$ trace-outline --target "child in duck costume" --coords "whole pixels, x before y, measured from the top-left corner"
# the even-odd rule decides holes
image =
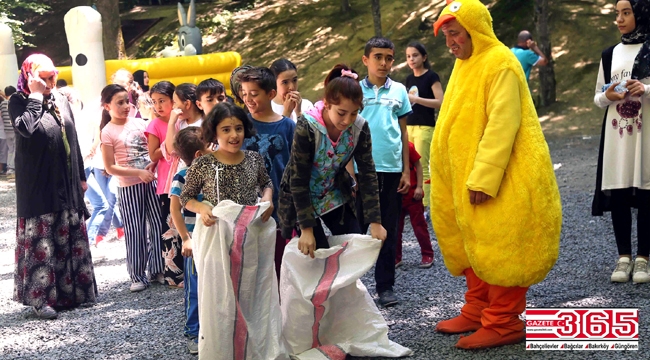
[[[543,280],[557,261],[562,218],[560,197],[550,156],[529,91],[523,69],[511,51],[495,37],[492,27],[492,19],[486,7],[477,0],[448,1],[434,27],[436,36],[440,27],[447,38],[447,44],[457,58],[447,89],[431,147],[431,218],[446,266],[453,276],[465,275],[467,283],[466,302],[458,317],[437,323],[436,331],[447,333],[476,332],[460,339],[455,347],[467,349],[486,348],[521,342],[525,337],[524,324],[518,317],[525,309],[527,287]]]

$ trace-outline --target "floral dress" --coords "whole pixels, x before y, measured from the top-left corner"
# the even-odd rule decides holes
[[[14,283],[13,300],[36,308],[51,306],[58,310],[73,308],[82,304],[88,304],[97,302],[97,290],[87,231],[84,220],[89,214],[84,204],[81,182],[86,180],[71,108],[63,96],[53,94],[40,100],[20,91],[10,98],[9,110],[16,132],[16,202],[17,212]]]

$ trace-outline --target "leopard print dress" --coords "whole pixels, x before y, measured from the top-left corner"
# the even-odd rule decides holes
[[[199,194],[203,193],[203,199],[216,206],[220,201],[230,200],[238,204],[251,206],[256,204],[264,189],[269,188],[273,186],[264,164],[262,156],[256,152],[244,150],[244,160],[238,164],[225,164],[221,162],[212,154],[208,154],[195,160],[187,171],[185,183],[180,199],[184,207],[190,199],[196,199]]]

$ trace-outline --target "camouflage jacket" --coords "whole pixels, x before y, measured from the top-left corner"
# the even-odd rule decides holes
[[[310,184],[314,155],[319,144],[314,143],[320,139],[329,141],[302,116],[298,118],[294,135],[290,159],[284,171],[280,186],[278,214],[283,237],[288,239],[292,237],[292,232],[297,226],[308,227],[313,227],[317,225],[319,220],[314,216],[314,208],[311,201]],[[367,122],[361,118],[351,126],[358,128],[352,130],[359,133],[351,156],[357,164],[357,176],[358,188],[363,190],[359,195],[363,204],[363,218],[368,223],[381,223],[377,175],[372,155],[372,145],[370,132]],[[352,179],[346,170],[344,162],[336,176],[335,182],[343,195],[345,203],[356,212],[355,201],[352,188]]]

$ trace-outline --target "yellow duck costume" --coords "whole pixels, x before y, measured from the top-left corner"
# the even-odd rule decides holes
[[[460,339],[456,346],[467,349],[492,347],[519,342],[525,337],[524,326],[517,316],[525,310],[525,295],[529,286],[543,280],[557,261],[562,218],[560,197],[548,147],[542,132],[522,67],[511,51],[497,39],[492,28],[492,19],[487,8],[477,0],[448,1],[433,29],[435,34],[446,23],[455,20],[469,33],[473,50],[466,60],[457,59],[447,88],[431,146],[431,217],[445,264],[453,276],[465,275],[467,282],[466,302],[459,316],[439,323],[435,330],[448,333],[476,332]],[[469,190],[480,191],[490,196],[489,200],[479,205],[470,204]]]

